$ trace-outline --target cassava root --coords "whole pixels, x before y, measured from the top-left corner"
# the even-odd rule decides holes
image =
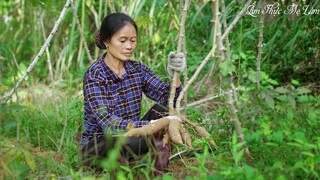
[[[155,122],[151,124],[146,125],[139,128],[134,128],[125,133],[124,136],[128,137],[137,136],[146,136],[151,135],[161,130],[169,125],[170,119],[166,118],[160,118]]]
[[[192,145],[192,140],[190,135],[188,131],[184,126],[189,125],[196,130],[196,131],[201,137],[210,138],[211,136],[204,128],[193,122],[189,121],[186,117],[182,115],[181,120],[168,118],[167,117],[161,118],[154,122],[139,128],[134,128],[123,134],[123,136],[127,137],[138,136],[147,136],[152,135],[157,132],[163,130],[164,130],[163,144],[165,145],[169,143],[170,141],[175,144],[180,145],[184,145],[188,147],[189,148],[193,148]],[[211,139],[209,142],[211,146],[217,148],[215,141]]]

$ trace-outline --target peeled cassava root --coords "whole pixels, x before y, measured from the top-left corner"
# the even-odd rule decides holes
[[[135,128],[130,130],[123,135],[129,137],[134,136],[144,136],[151,135],[161,130],[169,125],[170,119],[166,118],[160,118],[155,122],[151,124],[146,125],[139,128]]]
[[[166,118],[166,117],[158,119],[156,122],[137,128],[132,129],[125,133],[124,136],[128,137],[137,136],[145,136],[152,135],[157,132],[164,129],[165,133],[163,139],[163,143],[164,145],[169,143],[169,141],[170,141],[176,144],[183,144],[190,148],[192,148],[192,143],[191,137],[189,133],[184,126],[185,125],[191,125],[191,127],[195,129],[198,134],[202,137],[210,138],[211,137],[209,133],[202,127],[190,121],[183,116],[181,116],[181,120]],[[214,140],[210,140],[210,144],[214,147],[217,147],[216,142],[215,144]]]

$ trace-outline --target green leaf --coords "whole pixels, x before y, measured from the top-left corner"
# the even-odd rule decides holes
[[[293,85],[299,85],[300,83],[296,80],[292,79],[291,82]]]
[[[255,83],[256,82],[257,74],[255,71],[251,70],[249,72],[248,78],[250,81]]]
[[[304,163],[301,161],[299,161],[295,163],[294,168],[299,169],[299,168],[303,168],[304,167]]]
[[[283,131],[277,131],[273,133],[272,136],[272,140],[280,144],[283,142]]]
[[[287,96],[285,95],[278,95],[276,98],[281,101],[283,102],[287,102]]]
[[[13,131],[11,130],[17,127],[17,122],[15,121],[11,121],[9,122],[5,124],[4,124],[2,128],[3,128],[4,132],[6,132]]]
[[[168,174],[164,174],[162,177],[162,180],[173,180],[173,177],[172,176]]]
[[[265,100],[268,106],[272,109],[274,109],[274,104],[275,104],[274,100],[271,96],[267,95],[266,94]]]
[[[289,102],[293,109],[296,109],[296,100],[290,95],[287,96]]]
[[[267,83],[268,82],[273,85],[278,85],[279,83],[275,80],[271,79],[267,79]]]
[[[247,55],[242,51],[240,51],[239,54],[241,57],[242,58],[245,60],[247,59]]]
[[[269,146],[277,147],[278,145],[278,144],[271,142],[266,142],[265,144]]]
[[[25,160],[27,164],[32,171],[33,172],[35,171],[36,167],[35,161],[30,152],[29,152],[25,150],[24,149],[23,153]]]
[[[303,146],[301,144],[294,142],[288,142],[287,145],[292,146],[297,148],[301,148]]]
[[[309,152],[304,151],[300,153],[303,155],[305,155],[311,157],[315,157],[315,155],[314,154]]]
[[[236,71],[235,70],[235,66],[229,62],[227,61],[225,61],[219,64],[220,71],[223,76],[227,76],[228,74],[228,73]]]
[[[131,169],[130,168],[126,166],[120,165],[120,168],[127,172],[131,172]]]
[[[6,108],[10,108],[12,110],[22,110],[28,107],[26,106],[15,104],[11,104],[13,105],[10,105]]]
[[[302,87],[300,87],[296,89],[296,93],[297,95],[310,93],[311,91],[309,89]]]
[[[125,176],[124,172],[120,171],[121,172],[117,172],[116,179],[119,180],[127,180],[126,175]]]
[[[290,91],[285,88],[281,87],[278,87],[274,90],[277,92],[281,94],[284,94],[289,92]]]
[[[287,178],[283,175],[278,175],[276,178],[276,180],[286,180]]]
[[[264,134],[267,135],[271,133],[272,131],[267,123],[262,123],[261,125],[263,129]]]
[[[289,108],[287,111],[287,117],[290,121],[293,120],[294,116],[294,114],[293,110]]]
[[[24,74],[27,69],[27,67],[23,62],[19,64],[19,69],[22,75],[23,74]]]
[[[281,161],[278,161],[273,164],[273,168],[278,169],[283,169],[283,165]]]
[[[151,24],[152,24],[153,20],[150,16],[140,16],[136,18],[135,21],[137,23],[138,27],[142,27],[146,28],[147,27]]]
[[[158,33],[156,32],[153,36],[153,43],[155,44],[159,42],[160,41],[160,37]]]
[[[294,135],[295,138],[304,142],[308,141],[307,140],[304,132],[295,132]]]
[[[245,166],[243,167],[247,178],[250,179],[261,179],[261,175],[259,173],[257,169],[247,165],[243,165]]]

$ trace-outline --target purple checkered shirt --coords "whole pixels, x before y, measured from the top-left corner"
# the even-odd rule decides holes
[[[105,132],[116,133],[117,130],[125,131],[128,124],[132,124],[135,127],[140,127],[147,124],[149,122],[140,120],[142,92],[149,98],[166,107],[170,90],[170,85],[166,84],[157,77],[147,66],[140,62],[132,61],[126,61],[124,64],[123,74],[121,78],[106,65],[104,61],[105,54],[103,54],[89,67],[84,76],[83,88],[84,90],[84,128],[85,130],[81,138],[82,147],[95,137],[103,136]],[[176,92],[176,98],[181,91],[182,87],[180,86]]]

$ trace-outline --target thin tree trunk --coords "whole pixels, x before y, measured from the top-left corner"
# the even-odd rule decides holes
[[[177,107],[175,112],[174,105],[174,100],[176,89],[176,84],[178,76],[178,72],[174,71],[173,76],[171,82],[169,102],[169,114],[172,115],[176,114],[179,115],[180,111]],[[185,23],[187,15],[189,0],[185,0],[183,9],[182,10],[180,26],[180,29],[178,41],[177,53],[181,52],[182,44],[184,36]],[[177,101],[176,106],[176,107],[180,106],[180,101],[178,106],[178,102]]]

